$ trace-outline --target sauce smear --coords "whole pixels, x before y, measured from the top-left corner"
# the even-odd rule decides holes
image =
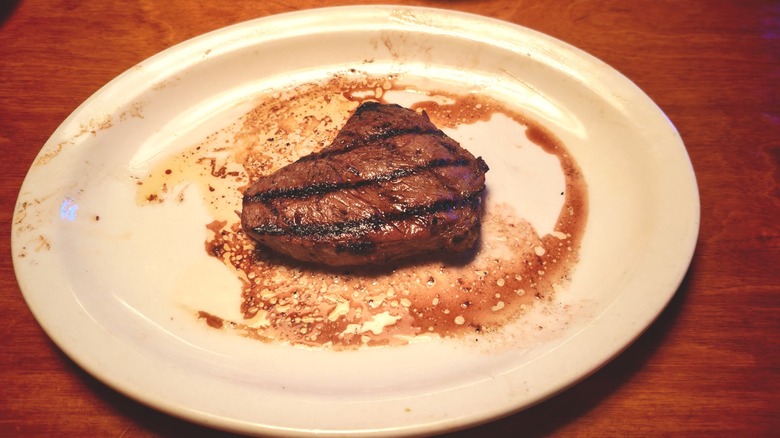
[[[391,78],[373,78],[352,73],[284,92],[260,97],[256,107],[235,124],[200,144],[161,163],[139,185],[138,203],[165,202],[167,193],[185,174],[189,182],[198,184],[214,213],[205,250],[235,272],[242,284],[241,321],[228,321],[202,310],[196,315],[211,327],[233,331],[258,340],[328,348],[354,348],[366,345],[401,345],[425,337],[472,337],[494,332],[519,319],[532,306],[549,302],[566,287],[576,263],[587,216],[587,187],[576,163],[563,145],[552,133],[533,121],[487,97],[439,92],[421,96],[411,107],[425,112],[440,129],[487,121],[495,114],[501,114],[524,126],[529,141],[558,158],[565,181],[563,205],[553,232],[542,236],[508,203],[488,202],[483,220],[481,239],[471,253],[456,255],[433,255],[409,259],[390,266],[369,266],[337,269],[306,264],[282,257],[256,245],[241,229],[238,214],[242,191],[250,182],[327,145],[352,112],[363,100],[383,100],[391,91],[408,92]]]

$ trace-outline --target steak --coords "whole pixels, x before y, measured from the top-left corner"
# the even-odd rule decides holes
[[[414,255],[439,251],[463,251],[473,246],[479,236],[487,165],[481,158],[476,158],[435,126],[425,112],[421,114],[398,105],[367,102],[357,108],[330,145],[257,180],[244,192],[241,219],[244,231],[263,246],[300,260],[334,266],[381,264]]]

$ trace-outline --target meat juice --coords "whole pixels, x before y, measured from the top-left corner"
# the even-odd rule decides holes
[[[230,331],[261,341],[334,349],[381,345],[399,345],[435,337],[474,339],[487,336],[518,320],[531,308],[553,300],[556,293],[563,293],[575,267],[587,217],[587,187],[576,163],[561,142],[543,126],[483,95],[411,91],[393,78],[375,78],[351,73],[325,81],[261,96],[253,110],[218,134],[159,163],[146,178],[138,181],[138,203],[166,202],[176,197],[165,196],[173,186],[186,182],[198,184],[215,220],[207,225],[211,236],[205,243],[205,252],[220,261],[241,280],[241,320],[227,320],[202,308],[194,315],[209,327]],[[242,191],[259,176],[266,175],[329,144],[354,109],[366,100],[385,101],[392,93],[403,92],[416,97],[409,107],[426,113],[441,130],[488,121],[498,113],[523,126],[528,140],[558,159],[565,181],[560,212],[553,231],[541,236],[514,206],[501,202],[486,202],[480,239],[472,251],[462,254],[432,254],[399,261],[390,265],[337,268],[312,265],[292,260],[259,247],[241,230],[239,219]]]

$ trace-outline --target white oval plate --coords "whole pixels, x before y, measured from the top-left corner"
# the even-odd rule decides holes
[[[82,367],[115,389],[168,413],[206,425],[238,432],[287,435],[322,434],[400,435],[442,432],[486,421],[531,406],[581,380],[622,351],[650,325],[677,290],[690,261],[698,235],[699,207],[695,178],[682,141],[660,109],[624,76],[584,52],[534,31],[493,19],[442,10],[386,6],[319,9],[259,19],[219,30],[175,46],[127,71],[94,94],[59,127],[43,148],[21,188],[13,224],[13,258],[21,289],[36,318],[55,342]],[[572,315],[558,332],[531,342],[508,339],[503,347],[477,350],[452,340],[421,342],[406,346],[342,351],[307,349],[258,342],[208,329],[170,299],[183,277],[195,275],[199,287],[222,291],[225,308],[238,305],[236,279],[202,250],[208,213],[196,200],[177,207],[186,213],[150,213],[134,203],[132,173],[169,152],[195,143],[245,112],[257,90],[286,86],[356,65],[399,71],[408,76],[445,78],[467,90],[477,85],[520,108],[556,134],[576,158],[588,183],[590,211],[579,262],[571,285],[561,296]]]

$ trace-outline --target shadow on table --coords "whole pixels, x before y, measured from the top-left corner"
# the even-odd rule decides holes
[[[663,313],[647,331],[621,354],[594,374],[560,394],[531,408],[485,424],[443,435],[439,438],[516,437],[520,433],[525,437],[541,437],[550,435],[585,414],[626,383],[645,365],[664,342],[677,320],[685,301],[693,265],[692,265],[677,292]],[[170,416],[132,400],[106,386],[71,362],[64,353],[60,353],[65,361],[69,362],[74,371],[93,391],[101,399],[115,411],[132,419],[140,430],[152,431],[156,435],[166,437],[187,436],[197,438],[226,438],[239,436],[196,425]]]
[[[692,272],[695,267],[691,265],[675,295],[658,319],[632,345],[601,369],[579,383],[550,399],[528,409],[488,423],[468,429],[444,435],[439,438],[508,437],[517,437],[518,433],[525,437],[542,437],[550,435],[586,414],[626,383],[646,364],[664,342],[676,323],[685,301]],[[597,430],[588,432],[598,434]]]
[[[215,438],[241,438],[245,436],[229,433],[205,427],[174,417],[131,399],[107,386],[82,369],[69,358],[65,353],[60,351],[63,358],[72,368],[72,372],[80,378],[93,392],[103,402],[116,414],[127,417],[127,424],[132,423],[135,429],[130,433],[150,433],[154,436],[164,437]]]
[[[2,26],[13,13],[16,9],[20,2],[20,0],[0,0],[0,26]]]

